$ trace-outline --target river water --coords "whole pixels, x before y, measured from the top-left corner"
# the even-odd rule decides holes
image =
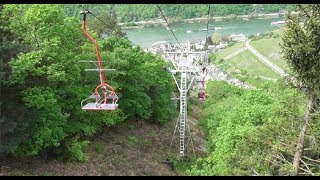
[[[218,30],[209,30],[208,33],[200,30],[206,28],[206,22],[198,23],[182,23],[170,24],[179,42],[182,43],[186,42],[188,39],[189,41],[196,40],[205,40],[206,34],[209,36],[214,33],[218,33],[224,36],[228,36],[231,34],[238,34],[242,33],[247,37],[250,35],[254,35],[258,33],[263,33],[272,30],[271,22],[276,21],[284,20],[284,18],[270,18],[266,19],[260,19],[240,20],[236,20],[216,22],[209,22],[209,29],[216,27],[222,27]],[[171,32],[161,25],[143,28],[129,29],[123,30],[127,33],[127,37],[136,44],[141,46],[141,48],[145,49],[151,47],[154,42],[161,41],[165,41],[175,43],[177,42]]]

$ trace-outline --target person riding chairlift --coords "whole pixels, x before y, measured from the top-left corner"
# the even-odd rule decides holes
[[[204,101],[206,96],[206,92],[204,90],[200,90],[198,93],[198,97],[200,101]]]

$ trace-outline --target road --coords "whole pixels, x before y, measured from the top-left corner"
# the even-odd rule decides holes
[[[252,40],[248,40],[247,42],[246,40],[246,46],[254,55],[258,57],[258,59],[272,69],[281,76],[283,77],[287,75],[283,70],[276,65],[271,62],[259,52],[250,45],[249,42]]]

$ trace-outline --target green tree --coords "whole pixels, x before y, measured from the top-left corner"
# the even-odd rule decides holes
[[[118,69],[109,80],[117,87],[122,87],[118,90],[121,100],[118,105],[122,107],[127,118],[136,118],[144,120],[150,119],[161,123],[169,120],[174,116],[173,104],[170,100],[171,94],[173,90],[173,86],[170,74],[162,69],[165,63],[161,58],[155,56],[150,53],[146,53],[139,47],[134,47],[130,41],[125,38],[119,38],[112,36],[109,39],[103,42],[102,47],[103,53],[105,57],[110,63],[110,68]]]
[[[1,40],[1,51],[10,50],[0,54],[4,62],[0,70],[4,70],[5,84],[5,90],[13,93],[1,99],[1,103],[6,103],[5,110],[14,109],[4,112],[5,116],[1,118],[1,152],[12,152],[23,155],[36,155],[43,151],[51,151],[58,150],[78,160],[87,160],[82,148],[88,144],[82,137],[93,135],[104,127],[114,125],[127,119],[136,118],[164,123],[172,119],[175,113],[173,104],[170,99],[173,86],[170,74],[162,69],[165,63],[161,58],[145,52],[139,47],[134,46],[127,38],[111,35],[108,39],[98,40],[101,49],[101,53],[105,68],[116,68],[115,72],[106,73],[106,81],[115,88],[119,96],[119,109],[111,112],[88,112],[81,109],[80,102],[91,94],[99,81],[99,76],[94,73],[88,73],[83,70],[87,68],[93,68],[88,65],[77,63],[81,60],[96,59],[96,55],[92,44],[84,35],[78,18],[66,16],[63,5],[4,5],[1,13],[1,28],[0,33],[6,37]],[[98,39],[97,33],[88,28],[93,37]]]
[[[309,4],[311,5],[300,5],[299,8],[301,15],[296,16],[291,14],[288,15],[289,22],[286,26],[283,38],[283,44],[282,46],[285,59],[291,68],[295,77],[299,84],[302,84],[305,88],[308,99],[307,106],[303,120],[303,124],[297,144],[293,162],[293,175],[298,175],[300,160],[303,153],[305,137],[308,125],[312,123],[314,119],[314,114],[318,109],[316,106],[317,99],[319,99],[320,85],[320,66],[319,55],[320,47],[319,43],[320,31],[320,16],[319,18],[320,9],[319,5]]]
[[[112,33],[118,36],[123,37],[127,34],[126,33],[122,31],[121,30],[121,29],[117,23],[115,18],[104,12],[105,13],[101,13],[92,21],[87,21],[89,22],[88,25],[92,29],[99,35],[99,38],[103,38],[111,34]]]
[[[5,25],[7,25],[8,19],[2,16],[3,5],[0,5],[0,71],[0,126],[0,156],[3,155],[14,152],[19,143],[23,142],[26,138],[26,134],[25,130],[29,127],[28,119],[35,113],[31,111],[27,111],[27,107],[22,103],[22,99],[20,95],[19,96],[19,91],[23,90],[23,87],[16,85],[10,85],[6,84],[11,73],[9,62],[11,58],[16,58],[19,53],[25,52],[28,50],[28,46],[24,43],[22,39],[14,33],[8,29],[4,28]]]
[[[199,158],[197,161],[187,173],[191,175],[204,175],[208,176],[217,175],[288,175],[290,171],[287,167],[292,164],[287,160],[292,157],[295,136],[299,129],[299,118],[301,117],[304,97],[297,91],[282,82],[264,82],[258,89],[244,89],[222,82],[216,81],[214,82],[209,82],[206,89],[210,96],[205,103],[204,112],[206,116],[202,121],[206,129],[209,133],[207,143],[208,153],[207,157]]]
[[[101,128],[103,124],[112,125],[121,120],[121,111],[109,113],[102,113],[92,114],[83,112],[79,106],[79,102],[89,94],[92,87],[88,88],[87,81],[82,81],[82,71],[78,62],[84,42],[84,36],[79,23],[76,18],[69,18],[65,17],[62,5],[5,5],[3,11],[3,16],[7,20],[6,28],[21,38],[25,44],[29,47],[28,51],[19,54],[16,58],[12,59],[8,62],[11,71],[7,83],[11,86],[17,86],[21,87],[16,94],[17,97],[21,97],[20,109],[25,105],[24,111],[34,113],[24,122],[28,124],[25,135],[26,140],[17,145],[15,152],[20,154],[35,155],[39,153],[42,149],[60,146],[63,141],[73,134],[80,134],[91,135]]]
[[[214,33],[211,37],[212,42],[214,45],[218,45],[222,40],[221,35],[218,33]]]
[[[24,88],[17,95],[22,96],[22,100],[31,111],[35,111],[34,115],[29,121],[30,125],[27,130],[31,133],[26,134],[27,140],[19,144],[17,151],[28,154],[36,154],[43,148],[50,146],[58,146],[60,141],[67,135],[63,130],[63,126],[66,122],[67,114],[62,112],[61,107],[57,101],[59,96],[56,90],[68,82],[73,81],[73,75],[80,71],[71,66],[66,66],[76,60],[75,55],[78,50],[73,47],[77,47],[78,40],[77,35],[82,32],[74,28],[75,21],[71,19],[63,19],[62,5],[55,5],[51,6],[45,5],[33,5],[29,6],[23,5],[5,5],[3,11],[3,16],[7,18],[9,23],[6,28],[18,35],[30,48],[28,52],[21,53],[13,60],[9,62],[11,69],[11,74],[8,81],[9,85],[19,85]],[[69,31],[65,30],[65,25],[70,25]],[[31,33],[26,33],[27,30]]]
[[[98,5],[94,4],[89,5],[85,5],[88,9],[97,14],[102,13],[106,13],[108,10],[110,14],[116,15],[116,19],[120,22],[130,22],[135,21],[150,20],[158,18],[160,14],[156,4],[124,4],[108,5],[100,4]],[[207,13],[207,5],[201,4],[164,4],[160,6],[162,10],[165,14],[167,18],[171,18],[176,20],[179,19],[195,18],[206,17]],[[253,13],[255,10],[254,4],[211,4],[211,10],[210,14],[213,16],[226,16],[230,15],[234,16],[241,15],[245,15]],[[272,13],[276,13],[282,10],[287,8],[287,4],[261,4],[256,12]],[[70,16],[77,16],[81,8],[77,5],[65,5],[65,9],[66,13]]]

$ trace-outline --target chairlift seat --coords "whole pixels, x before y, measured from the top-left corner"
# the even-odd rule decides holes
[[[114,95],[111,95],[107,96],[107,99],[113,99],[117,100],[118,98],[119,97]]]
[[[112,110],[116,110],[118,106],[118,104],[107,104],[93,103],[89,103],[82,107],[83,110],[105,110],[107,111]]]
[[[100,97],[101,96],[95,94],[88,97],[91,99],[99,99]]]

